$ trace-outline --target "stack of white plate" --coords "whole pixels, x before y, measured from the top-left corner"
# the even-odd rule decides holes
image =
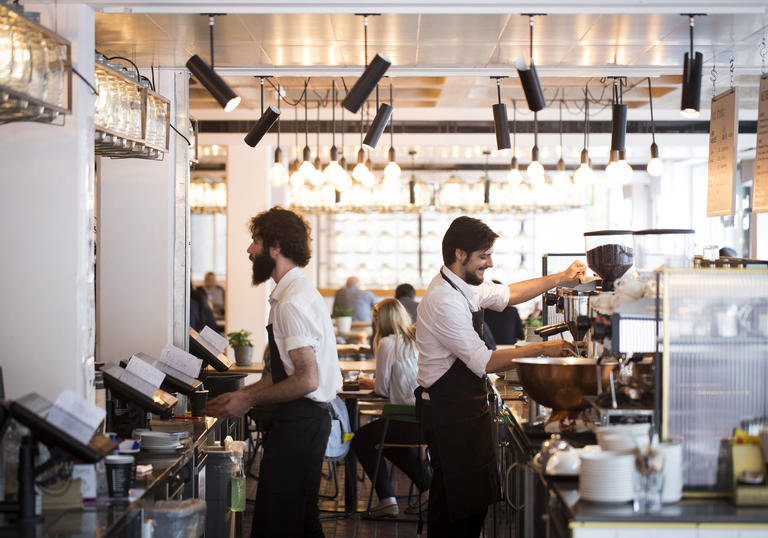
[[[633,453],[627,452],[601,451],[603,452],[581,452],[581,466],[579,474],[579,495],[582,500],[605,503],[624,503],[632,500],[634,496],[635,457]]]
[[[643,448],[647,446],[649,441],[648,432],[651,424],[634,424],[603,426],[595,429],[595,433],[598,443],[603,450],[612,451],[617,451],[632,450],[636,448]]]
[[[162,453],[172,453],[183,446],[179,443],[179,438],[177,434],[168,432],[145,431],[141,433],[141,449],[148,451]]]

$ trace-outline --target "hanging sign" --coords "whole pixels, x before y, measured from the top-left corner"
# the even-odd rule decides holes
[[[761,75],[759,90],[757,133],[757,140],[753,184],[753,212],[768,212],[768,74]]]
[[[738,124],[737,103],[737,88],[732,88],[712,98],[711,104],[708,179],[707,208],[707,217],[731,215],[733,211],[733,187],[736,168]]]

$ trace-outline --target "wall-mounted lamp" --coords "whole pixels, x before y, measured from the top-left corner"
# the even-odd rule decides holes
[[[533,54],[533,40],[534,18],[537,14],[527,14],[529,21],[530,32],[529,37],[529,62],[528,66],[523,58],[519,58],[516,62],[516,67],[529,109],[535,113],[546,107],[546,103],[534,63]]]
[[[689,38],[690,50],[684,54],[681,106],[681,115],[688,118],[696,118],[699,116],[702,75],[703,55],[699,52],[694,52],[694,18],[697,14],[689,14]]]
[[[342,106],[352,113],[357,113],[381,79],[391,65],[391,61],[378,52],[377,54],[366,68],[361,76],[349,91],[342,102]],[[364,57],[368,64],[367,41],[368,15],[362,15],[364,24]]]
[[[240,103],[241,99],[214,70],[214,25],[215,15],[209,15],[210,52],[211,58],[211,62],[210,66],[201,58],[196,54],[189,58],[186,65],[189,70],[217,101],[224,108],[225,112],[230,112],[237,108]]]
[[[245,143],[251,147],[255,147],[267,132],[268,132],[278,119],[280,115],[280,109],[271,105],[264,111],[264,77],[260,77],[261,107],[261,117],[249,131],[244,139]]]

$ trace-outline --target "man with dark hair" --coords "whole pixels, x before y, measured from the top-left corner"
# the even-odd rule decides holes
[[[417,308],[418,304],[415,300],[416,292],[415,288],[410,284],[404,283],[397,286],[395,290],[395,298],[403,305],[410,316],[412,323],[416,323],[417,317]]]
[[[562,273],[533,279],[505,286],[484,281],[484,270],[493,266],[492,258],[493,244],[498,235],[480,220],[463,216],[452,222],[443,239],[444,266],[430,284],[418,308],[418,322],[416,326],[416,343],[419,351],[417,401],[430,450],[433,478],[429,501],[428,532],[430,537],[463,536],[479,536],[488,505],[501,499],[491,412],[488,401],[486,373],[499,372],[511,369],[514,358],[540,355],[565,356],[574,352],[573,344],[561,340],[533,343],[521,348],[490,351],[482,340],[483,308],[500,311],[508,306],[529,300],[560,283],[583,275],[586,266],[577,260]]]
[[[353,309],[352,321],[371,321],[371,311],[377,302],[376,296],[370,291],[361,289],[359,286],[360,282],[357,276],[350,276],[347,280],[345,286],[336,291],[334,298],[332,309],[334,312],[337,308],[344,309]]]
[[[323,457],[331,428],[329,402],[334,399],[342,384],[333,328],[323,298],[305,277],[301,269],[310,259],[310,228],[304,219],[291,211],[276,207],[254,216],[250,227],[252,242],[247,251],[253,264],[252,281],[255,286],[272,278],[276,285],[270,296],[270,314],[267,328],[272,372],[264,375],[259,381],[238,391],[221,395],[208,403],[206,413],[212,416],[236,419],[245,414],[255,404],[273,404],[273,426],[265,442],[260,468],[252,532],[252,536],[323,536],[317,503]]]

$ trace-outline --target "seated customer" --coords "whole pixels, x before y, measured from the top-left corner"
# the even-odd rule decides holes
[[[415,288],[410,284],[405,283],[398,285],[395,291],[395,298],[403,305],[410,316],[411,320],[411,323],[416,323],[417,317],[417,308],[418,304],[415,300],[416,292]]]
[[[414,391],[417,385],[417,355],[414,332],[407,312],[397,299],[388,298],[377,304],[371,312],[377,329],[374,345],[376,364],[375,382],[361,378],[361,388],[374,388],[376,393],[389,399],[392,404],[415,405]],[[384,456],[400,468],[416,485],[422,493],[418,506],[426,506],[431,479],[431,472],[425,460],[419,458],[419,449],[414,447],[384,448]],[[380,442],[384,424],[381,418],[359,428],[350,445],[358,457],[368,477],[372,480],[375,470],[377,455],[376,445]],[[394,491],[383,458],[379,466],[375,487],[380,503],[371,511],[375,517],[396,517],[399,513]],[[386,439],[390,443],[417,443],[421,439],[418,424],[394,421],[390,421]]]
[[[354,310],[353,321],[371,321],[371,310],[376,303],[376,298],[372,292],[360,289],[359,284],[359,280],[356,276],[351,276],[347,279],[346,286],[336,291],[332,308],[334,312],[337,308]]]
[[[490,309],[485,310],[484,315],[484,320],[489,328],[496,345],[513,345],[519,340],[525,340],[525,333],[522,321],[519,315],[517,308],[513,306],[509,306],[500,312],[494,311]],[[493,280],[494,283],[501,284],[498,280]]]

